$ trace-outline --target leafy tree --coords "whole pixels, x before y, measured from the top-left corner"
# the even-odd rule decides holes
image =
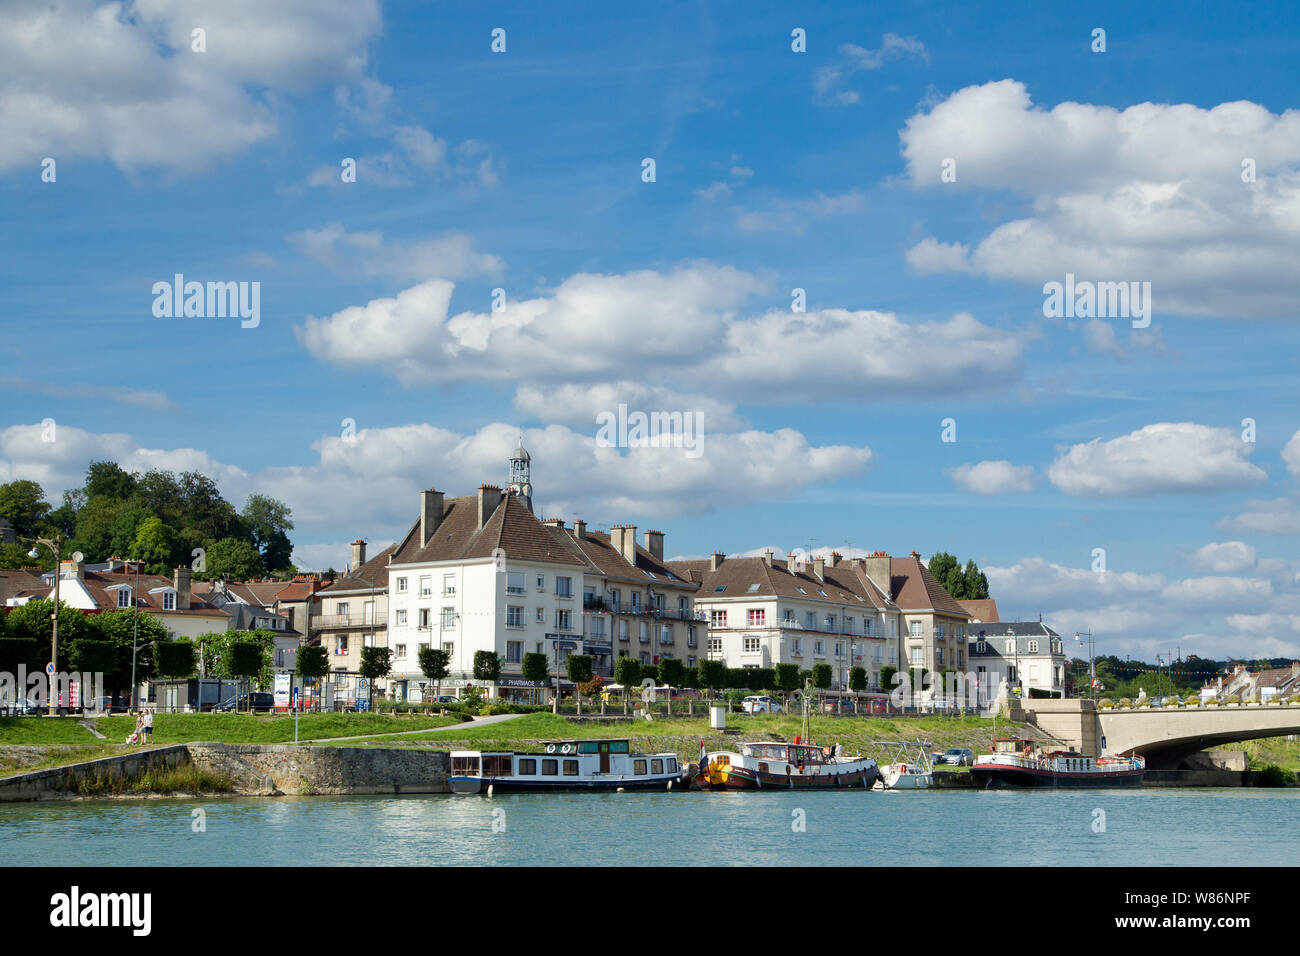
[[[521,672],[524,679],[531,681],[540,686],[546,683],[549,676],[549,664],[547,655],[539,652],[531,652],[523,655],[521,666]],[[536,700],[536,695],[534,691],[534,700]]]
[[[978,567],[974,561],[968,561],[963,574],[963,586],[964,594],[961,599],[966,600],[987,599],[989,595],[988,581],[986,576]]]
[[[709,691],[717,691],[726,685],[726,669],[723,662],[714,660],[703,660],[698,665],[700,681]]]
[[[593,659],[591,655],[581,654],[569,654],[566,663],[566,673],[569,680],[576,684],[582,684],[592,680],[592,667]]]
[[[16,570],[29,566],[32,560],[26,555],[29,549],[17,544],[8,544],[0,543],[0,570]]]
[[[788,694],[800,688],[799,668],[797,664],[789,663],[780,663],[775,666],[775,684],[777,689]]]
[[[662,658],[659,666],[660,677],[664,684],[680,688],[683,684],[685,668],[683,662],[675,658]]]
[[[82,551],[90,561],[100,561],[109,557],[112,551],[113,527],[119,512],[126,506],[122,500],[101,495],[92,495],[77,514],[75,534],[72,544],[73,549]]]
[[[824,690],[828,689],[832,686],[833,674],[832,668],[829,664],[819,663],[812,668],[812,677],[814,685],[818,688]]]
[[[499,680],[501,671],[501,661],[493,651],[485,650],[475,651],[473,662],[473,675],[476,681],[494,683]]]
[[[361,658],[359,668],[360,675],[369,681],[368,709],[373,709],[374,681],[387,677],[391,670],[391,649],[386,647],[369,646],[361,648]]]
[[[307,645],[299,648],[296,660],[296,668],[298,673],[304,680],[319,681],[327,675],[329,666],[327,649],[321,645]],[[421,652],[429,649],[422,647]]]
[[[68,489],[63,492],[63,503],[49,514],[49,523],[66,539],[70,539],[75,535],[77,515],[86,502],[86,496],[83,490],[77,489]]]
[[[230,649],[229,669],[233,677],[256,680],[268,664],[266,650],[262,642],[245,638],[231,642]]]
[[[421,672],[431,681],[435,683],[435,695],[440,695],[440,682],[448,676],[450,661],[450,655],[446,650],[425,646],[421,646],[418,652],[417,658]],[[527,658],[534,655],[525,655],[525,663]]]
[[[131,556],[144,562],[147,571],[152,574],[168,574],[176,564],[176,536],[173,530],[158,517],[149,517],[138,526],[133,544],[129,552]]]
[[[6,618],[6,630],[11,637],[34,639],[45,656],[41,663],[42,668],[47,661],[52,642],[53,626],[51,617],[54,607],[53,601],[48,598],[30,601],[11,610]],[[55,664],[60,671],[70,670],[70,652],[72,644],[87,633],[87,617],[77,610],[60,601],[58,614],[59,636],[59,659]]]
[[[134,639],[136,680],[142,682],[152,679],[155,673],[154,645],[170,639],[163,624],[148,613],[138,613],[131,609],[113,609],[87,618],[88,636],[113,643],[116,650],[116,664],[112,672],[105,674],[106,690],[113,694],[123,691],[133,692],[131,684],[133,644]]]
[[[117,463],[109,461],[91,461],[88,467],[85,494],[88,500],[98,496],[119,501],[127,500],[134,492],[136,487],[136,477],[121,468]]]
[[[682,680],[685,687],[696,689],[700,688],[701,684],[698,666],[689,666],[685,668]]]
[[[850,689],[856,692],[860,692],[867,689],[867,673],[864,667],[856,666],[850,669],[849,683]]]
[[[888,691],[892,689],[894,676],[898,671],[895,667],[886,665],[882,667],[880,671],[880,689]]]
[[[39,483],[29,480],[19,480],[0,485],[0,517],[8,518],[16,534],[21,538],[36,537],[46,530],[49,522],[50,506],[44,499],[44,492]]]
[[[48,654],[48,645],[43,647],[37,640],[26,637],[0,637],[0,671],[17,676],[20,666],[25,667],[29,673],[41,673]],[[26,686],[17,688],[17,694],[20,699],[26,694]]]
[[[628,656],[618,658],[615,663],[614,670],[615,681],[625,687],[632,687],[639,684],[641,677],[641,670],[639,661],[632,657]]]
[[[964,570],[955,556],[946,552],[937,552],[930,560],[927,565],[930,574],[937,579],[955,600],[987,599],[989,595],[987,578],[973,560],[968,561]]]
[[[224,538],[215,542],[206,551],[206,572],[196,573],[196,577],[213,578],[239,581],[260,577],[264,570],[260,555],[255,547],[249,542],[235,538]]]
[[[273,498],[258,494],[251,494],[240,517],[252,536],[252,542],[259,550],[264,566],[269,570],[277,570],[289,566],[293,547],[287,534],[294,527],[289,506]]]
[[[138,530],[143,523],[153,515],[149,509],[136,501],[130,501],[118,510],[110,528],[109,549],[112,555],[123,557],[134,557],[133,550]]]
[[[196,649],[189,640],[157,641],[154,646],[154,656],[159,677],[177,679],[190,677],[196,670]]]
[[[228,537],[247,541],[247,532],[239,515],[231,504],[221,496],[213,480],[197,472],[184,472],[179,477],[182,509],[191,517],[190,524],[199,529],[208,538],[219,541]]]
[[[69,656],[72,670],[78,672],[103,673],[107,682],[107,675],[113,672],[117,665],[117,649],[113,641],[92,639],[84,637],[77,640],[72,646]]]

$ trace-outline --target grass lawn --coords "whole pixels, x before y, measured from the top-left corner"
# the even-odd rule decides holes
[[[29,716],[0,718],[0,745],[26,744],[33,745],[94,744],[97,740],[89,730],[79,724],[75,717],[47,717]]]
[[[154,742],[159,744],[210,741],[237,744],[263,744],[292,743],[294,739],[294,718],[290,715],[204,714],[156,714],[154,721]],[[429,729],[459,722],[458,718],[433,716],[396,717],[371,713],[343,714],[300,714],[298,721],[298,736],[300,740]],[[128,714],[98,718],[96,727],[113,743],[123,743],[134,729],[135,719]]]
[[[739,735],[724,735],[710,729],[707,718],[657,718],[653,721],[606,722],[594,721],[572,722],[561,716],[543,713],[521,716],[505,722],[463,731],[347,742],[351,745],[432,747],[438,749],[531,749],[541,742],[569,739],[630,738],[640,750],[677,752],[683,758],[694,758],[702,739],[709,749],[735,749],[743,742],[779,737],[788,740],[801,733],[802,724],[800,716],[728,714],[728,728],[740,731]],[[839,741],[849,753],[859,752],[883,760],[888,753],[871,742],[882,740],[922,741],[929,750],[941,752],[952,747],[968,747],[976,753],[987,752],[994,736],[1025,732],[1025,736],[1042,736],[1034,730],[998,719],[995,733],[993,720],[976,717],[812,717],[811,740],[826,745]]]

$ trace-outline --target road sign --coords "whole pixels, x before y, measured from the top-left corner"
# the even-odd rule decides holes
[[[53,676],[55,672],[56,668],[54,663],[50,661],[45,668],[47,675]]]

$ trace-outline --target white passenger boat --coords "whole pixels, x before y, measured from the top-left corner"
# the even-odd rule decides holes
[[[675,753],[640,754],[631,752],[629,740],[607,740],[563,741],[546,744],[541,753],[524,753],[497,751],[452,751],[449,787],[453,793],[498,793],[528,791],[596,791],[685,789],[688,778]]]
[[[927,789],[933,785],[932,764],[924,742],[890,741],[876,741],[872,744],[883,748],[890,754],[890,763],[879,766],[880,778],[873,788],[878,790],[910,790]]]

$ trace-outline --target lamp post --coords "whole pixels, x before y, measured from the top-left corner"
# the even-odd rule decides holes
[[[131,594],[133,610],[133,642],[132,665],[131,696],[131,713],[137,713],[137,683],[136,679],[138,634],[138,622],[139,600],[138,596],[139,580],[139,561],[134,561],[135,583]]]
[[[1075,632],[1075,639],[1083,645],[1085,636],[1089,652],[1089,677],[1090,697],[1095,700],[1096,683],[1095,674],[1095,643],[1091,630],[1084,632]]]
[[[53,553],[54,561],[53,611],[51,615],[52,627],[52,638],[51,669],[48,673],[48,691],[47,716],[56,715],[58,708],[55,691],[55,675],[57,671],[58,617],[60,602],[61,550],[60,538],[53,539],[37,538],[34,545],[28,553],[31,558],[39,557],[38,548],[43,545]]]

